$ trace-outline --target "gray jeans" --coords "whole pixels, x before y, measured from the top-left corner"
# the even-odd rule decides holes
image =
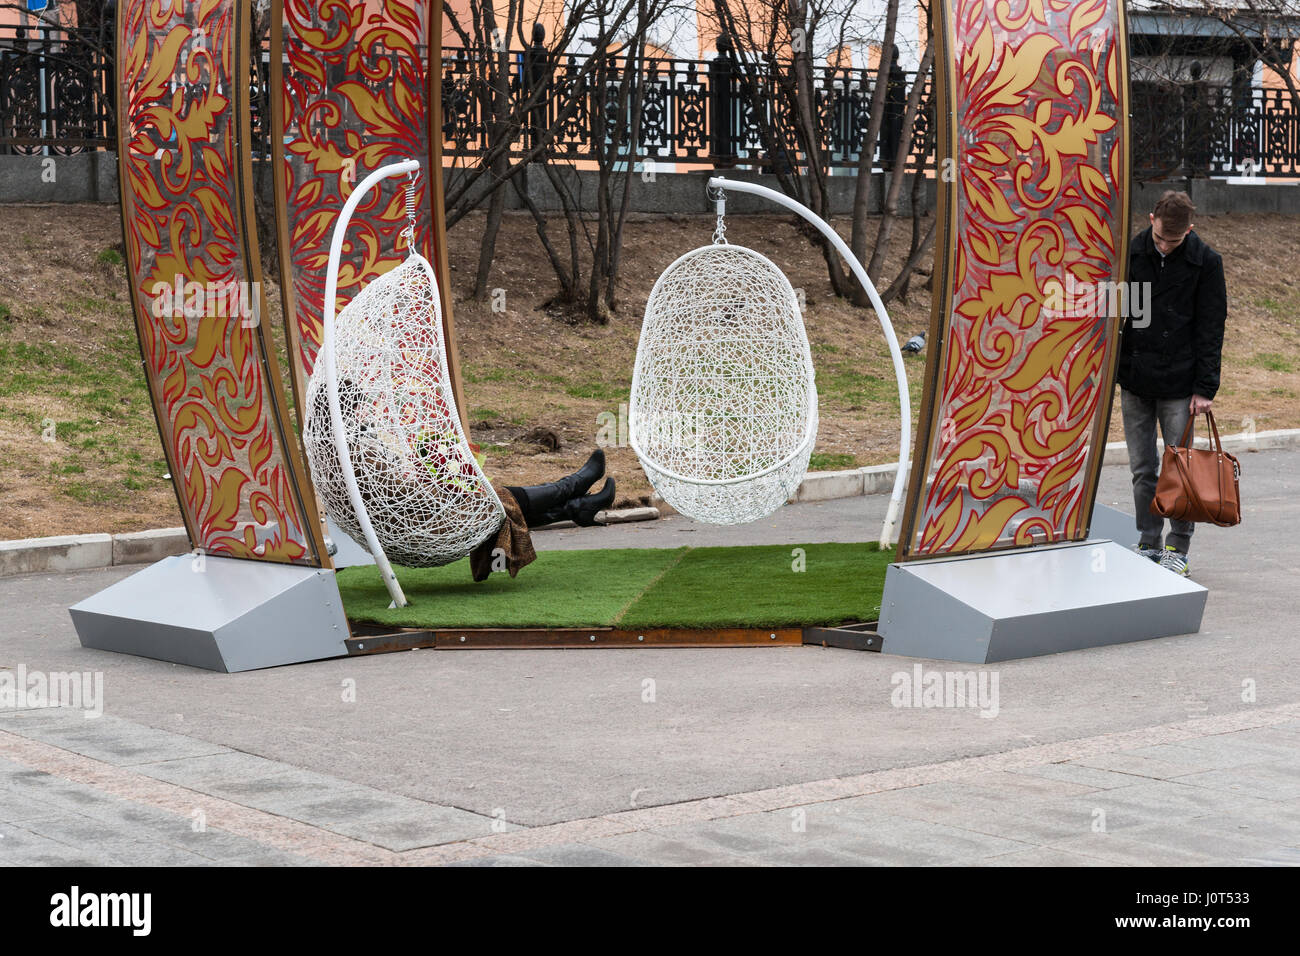
[[[1161,459],[1156,446],[1156,430],[1158,422],[1165,445],[1178,445],[1190,416],[1190,397],[1166,400],[1146,399],[1121,388],[1121,408],[1132,479],[1137,529],[1140,535],[1139,546],[1159,549],[1166,544],[1185,554],[1189,552],[1194,523],[1170,519],[1171,530],[1167,538],[1163,538],[1165,519],[1151,512],[1150,506],[1155,494]]]

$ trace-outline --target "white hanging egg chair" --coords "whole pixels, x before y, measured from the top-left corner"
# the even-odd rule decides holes
[[[505,510],[477,463],[462,430],[448,373],[437,279],[430,263],[414,250],[413,229],[407,234],[411,250],[404,263],[369,283],[334,319],[341,245],[352,213],[360,199],[385,177],[418,171],[420,164],[410,161],[382,167],[357,186],[345,205],[335,229],[326,279],[324,324],[321,350],[308,382],[302,434],[314,484],[327,513],[344,532],[367,545],[397,606],[407,604],[389,562],[412,567],[442,566],[462,558],[498,530]],[[414,181],[408,184],[407,212],[414,226]]]
[[[721,214],[714,244],[682,255],[659,277],[649,298],[637,352],[629,409],[629,437],[649,481],[664,499],[685,516],[712,524],[736,524],[757,520],[777,510],[798,487],[807,470],[818,428],[817,394],[809,344],[795,292],[785,275],[762,254],[724,241]]]

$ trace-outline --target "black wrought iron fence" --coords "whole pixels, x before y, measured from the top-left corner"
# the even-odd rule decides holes
[[[113,73],[110,58],[105,55],[96,33],[11,26],[0,29],[0,152],[33,154],[47,151],[63,155],[94,149],[111,148],[114,142]]]
[[[803,165],[807,160],[798,147],[790,118],[782,113],[788,100],[781,92],[786,64],[752,67],[721,57],[711,60],[649,58],[640,70],[641,130],[635,150],[625,149],[630,158],[655,162],[769,167],[781,164]],[[614,111],[617,90],[630,66],[625,57],[609,56],[598,78],[584,56],[517,53],[509,87],[517,105],[525,104],[538,86],[543,86],[533,109],[518,111],[524,118],[511,152],[522,156],[545,129],[556,131],[548,155],[567,160],[593,159],[595,145],[591,120],[593,90],[603,82],[613,121],[627,123],[628,118]],[[823,69],[817,75],[815,108],[822,152],[830,166],[856,166],[868,125],[874,78],[859,70]],[[491,98],[475,95],[482,80],[480,65],[460,51],[443,59],[444,154],[472,159],[488,149],[490,117],[483,115],[482,104]],[[922,105],[916,120],[909,164],[933,165],[932,118],[927,77]],[[888,164],[893,160],[903,112],[902,103],[891,103],[883,121],[875,161]],[[909,85],[914,77],[908,73],[901,78]]]
[[[642,104],[640,136],[619,153],[627,161],[765,167],[805,164],[784,109],[781,85],[789,81],[785,63],[743,66],[727,55],[705,60],[650,58],[637,73]],[[1230,175],[1245,171],[1267,176],[1300,177],[1300,113],[1286,89],[1238,90],[1195,84],[1133,84],[1131,126],[1135,174],[1146,179],[1180,175]],[[0,152],[65,154],[115,146],[112,58],[98,37],[72,30],[25,29],[0,27]],[[511,154],[522,157],[546,129],[556,131],[546,156],[570,161],[596,158],[592,99],[603,82],[609,122],[627,124],[614,93],[629,67],[625,58],[608,56],[601,71],[584,70],[586,56],[536,51],[515,54],[509,93],[520,106],[540,84],[543,88],[513,134]],[[830,166],[856,167],[870,117],[874,77],[863,71],[825,68],[817,72],[816,113],[820,146]],[[445,50],[443,60],[444,154],[472,163],[487,150],[491,131],[477,92],[481,72],[464,50]],[[928,80],[912,134],[909,163],[933,168],[933,108]],[[902,105],[890,90],[874,163],[889,166],[901,131]],[[254,142],[265,142],[267,117],[254,110]],[[266,55],[250,79],[253,88],[267,77]]]
[[[1158,178],[1163,175],[1214,176],[1245,174],[1286,177],[1300,176],[1300,112],[1286,89],[1236,89],[1194,83],[1186,85],[1135,83],[1132,88],[1132,153],[1135,170],[1144,178]]]

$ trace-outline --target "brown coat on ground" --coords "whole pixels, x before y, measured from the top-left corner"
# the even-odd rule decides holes
[[[537,557],[521,510],[513,496],[505,486],[494,482],[493,487],[506,511],[506,516],[495,536],[489,537],[475,548],[469,556],[473,580],[479,582],[486,580],[494,570],[502,570],[493,566],[495,556],[499,554],[505,557],[505,567],[511,578],[515,577],[520,569],[532,562]]]

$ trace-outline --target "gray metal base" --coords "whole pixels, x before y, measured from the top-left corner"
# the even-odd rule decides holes
[[[1133,515],[1102,504],[1096,504],[1094,510],[1088,535],[1095,539],[1108,539],[1124,547],[1133,548],[1138,544],[1140,538]]]
[[[887,570],[879,628],[885,653],[973,663],[1004,661],[1070,650],[1198,632],[1207,596],[1206,589],[1109,540],[1091,540],[1077,544],[959,558],[891,564]]]
[[[166,558],[71,607],[70,613],[82,645],[226,672],[235,672],[347,655],[349,631],[333,572],[274,563],[207,556],[182,555]]]
[[[340,529],[331,518],[327,518],[327,533],[330,539],[337,547],[337,551],[331,558],[335,570],[354,566],[369,565],[375,565],[375,560],[366,548]]]

